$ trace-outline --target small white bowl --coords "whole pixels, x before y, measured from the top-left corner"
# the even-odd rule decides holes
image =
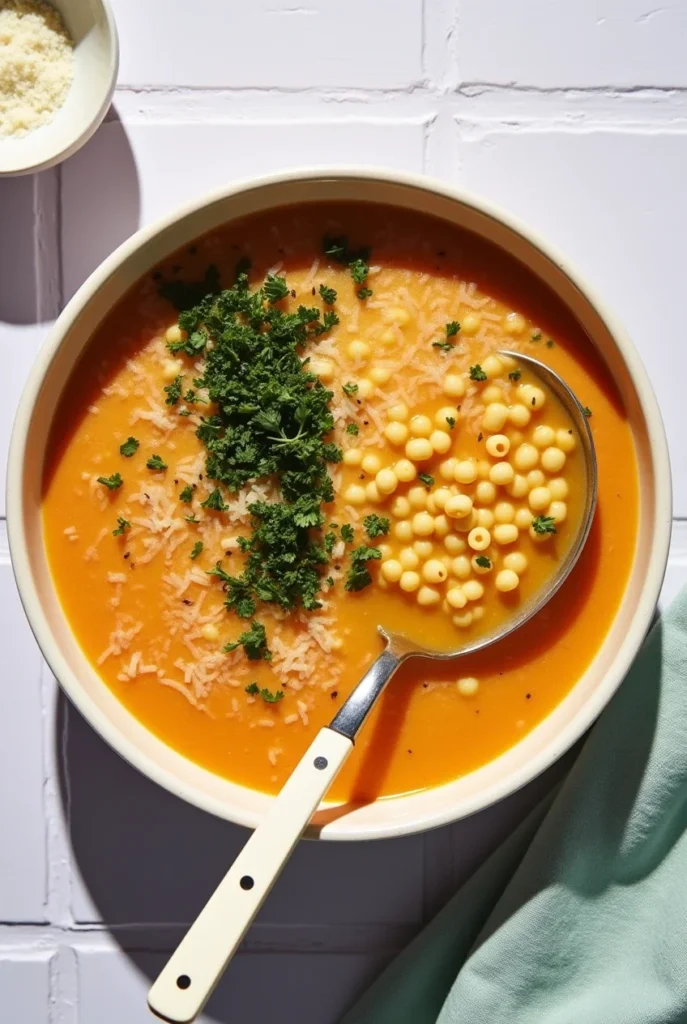
[[[671,481],[666,439],[654,393],[635,348],[625,331],[563,256],[529,228],[486,201],[428,178],[368,168],[317,169],[237,183],[185,206],[125,241],[89,278],[66,307],[40,351],[19,404],[11,442],[7,478],[7,520],[12,563],[24,607],[37,640],[57,679],[82,713],[115,750],[146,775],[194,805],[239,824],[255,827],[263,818],[274,798],[225,780],[185,758],[155,736],[122,705],[83,654],[59,603],[46,558],[41,525],[41,497],[43,466],[53,418],[62,391],[83,350],[109,311],[141,277],[172,253],[219,226],[257,212],[314,201],[366,201],[426,213],[473,232],[510,253],[541,279],[577,319],[606,363],[621,395],[637,448],[640,510],[636,549],[626,590],[612,625],[592,664],[558,706],[517,744],[481,768],[440,787],[355,807],[323,806],[315,816],[309,835],[327,839],[348,840],[391,837],[439,826],[471,814],[514,792],[548,767],[580,738],[616,691],[644,639],[655,610],[668,557],[671,528]]]
[[[77,151],[95,132],[107,112],[116,83],[119,58],[118,36],[114,19],[108,0],[50,0],[61,15],[74,44],[74,77],[65,102],[57,111],[51,121],[22,137],[0,136],[0,177],[19,175],[40,171],[59,163]]]

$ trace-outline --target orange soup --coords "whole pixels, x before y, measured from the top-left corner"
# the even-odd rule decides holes
[[[85,654],[122,703],[161,739],[197,763],[233,781],[271,793],[279,789],[318,729],[329,721],[381,649],[378,623],[440,649],[459,649],[505,621],[550,580],[578,529],[584,501],[584,468],[579,440],[564,408],[521,364],[497,353],[507,350],[533,355],[557,370],[587,408],[598,454],[598,509],[583,555],[565,585],[537,616],[508,639],[446,667],[411,662],[394,677],[332,790],[332,799],[357,803],[440,785],[483,765],[517,742],[560,702],[593,660],[616,614],[634,557],[639,491],[633,439],[612,380],[581,329],[541,284],[503,253],[442,222],[378,206],[312,204],[237,221],[178,253],[133,289],[105,319],[74,372],[56,414],[44,484],[43,527],[50,565],[63,609]]]

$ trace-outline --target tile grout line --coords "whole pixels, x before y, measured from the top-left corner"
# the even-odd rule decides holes
[[[18,925],[0,924],[0,958],[5,951],[24,952],[35,950],[60,953],[66,950],[106,950],[117,948],[126,951],[152,951],[167,952],[176,948],[189,923],[164,925],[152,923],[117,925],[103,924],[62,927],[56,925],[30,924]],[[241,946],[241,953],[299,952],[304,953],[352,953],[402,949],[416,935],[421,923],[405,924],[346,924],[336,923],[312,925],[302,924],[255,924]]]

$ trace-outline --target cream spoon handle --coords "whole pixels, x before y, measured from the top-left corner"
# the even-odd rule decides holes
[[[254,918],[290,856],[315,811],[353,748],[352,739],[326,727],[319,732],[274,802],[263,823],[254,831],[234,863],[150,989],[148,1000],[149,1008],[159,1017],[174,1024],[188,1024],[200,1013]]]

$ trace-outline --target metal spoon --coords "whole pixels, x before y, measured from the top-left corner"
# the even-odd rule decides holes
[[[585,462],[585,504],[578,531],[550,584],[528,601],[508,621],[477,640],[451,652],[433,650],[399,634],[377,626],[385,647],[330,724],[319,732],[276,799],[262,824],[257,828],[151,988],[148,1000],[150,1009],[163,1020],[177,1024],[193,1021],[202,1009],[312,817],[353,748],[354,739],[394,672],[412,656],[451,662],[503,640],[537,613],[561,586],[578,559],[590,529],[596,504],[597,466],[592,434],[581,404],[565,382],[547,366],[532,357],[506,350],[499,354],[513,358],[535,373],[567,410],[578,433]]]

